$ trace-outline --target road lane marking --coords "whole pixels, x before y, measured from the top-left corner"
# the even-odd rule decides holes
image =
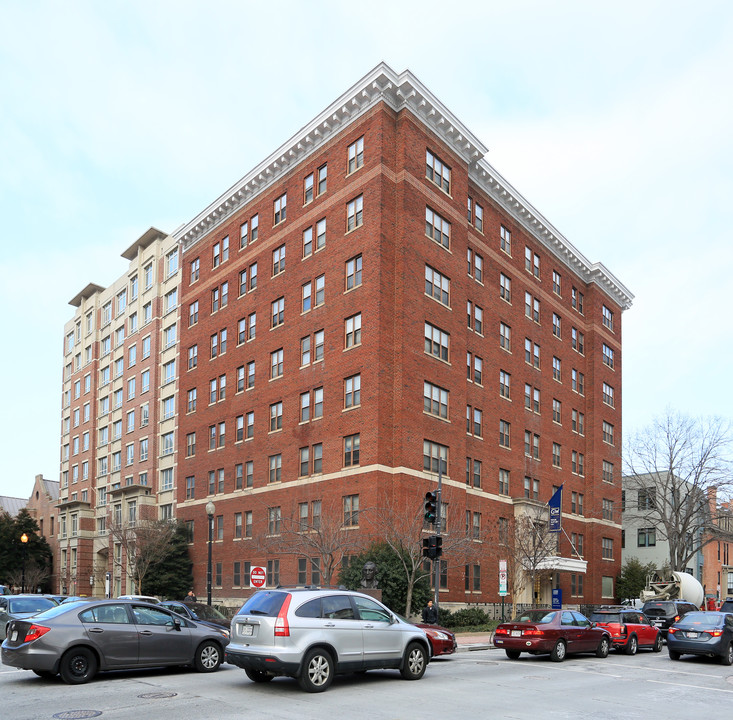
[[[703,677],[716,678],[720,678],[720,676],[711,674],[690,672],[679,670],[672,668],[664,669],[666,668],[659,668],[645,667],[644,670],[650,670],[660,672],[688,675]],[[621,663],[609,663],[616,667],[629,667]]]
[[[733,693],[733,690],[722,689],[706,686],[699,686],[690,684],[686,684],[671,682],[656,680],[647,680],[647,682],[659,684],[663,684],[672,685],[676,687],[683,687],[690,688],[699,689],[707,691],[715,691],[727,693]]]

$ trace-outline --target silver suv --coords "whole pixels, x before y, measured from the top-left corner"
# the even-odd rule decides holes
[[[336,674],[386,668],[399,669],[403,678],[413,681],[422,678],[430,658],[430,643],[422,630],[402,620],[383,605],[365,594],[345,590],[305,588],[279,588],[258,591],[249,598],[231,622],[231,641],[226,651],[226,662],[242,667],[253,682],[268,682],[278,675],[297,678],[302,689],[308,692],[322,692],[328,688]]]

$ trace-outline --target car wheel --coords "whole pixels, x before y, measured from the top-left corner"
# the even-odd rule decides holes
[[[733,664],[733,644],[729,643],[727,647],[724,655],[720,657],[721,664],[726,665],[724,666],[729,666]]]
[[[400,672],[403,678],[409,680],[417,680],[423,677],[428,661],[428,657],[426,649],[418,643],[415,642],[408,645]]]
[[[333,661],[331,655],[326,651],[319,648],[311,650],[306,654],[298,680],[301,687],[305,691],[313,693],[325,691],[330,685],[333,679],[334,671]]]
[[[669,650],[669,658],[672,660],[679,660],[681,656],[681,653],[671,650]]]
[[[245,673],[250,680],[257,683],[264,683],[268,682],[272,680],[274,676],[268,673],[252,669],[245,669]]]
[[[625,654],[630,655],[635,655],[638,649],[638,641],[636,636],[632,635],[628,640],[625,649]]]
[[[604,658],[608,657],[610,646],[609,640],[607,637],[603,637],[600,641],[595,653],[597,658]]]
[[[62,680],[68,684],[80,684],[85,683],[92,679],[97,672],[98,664],[95,654],[87,648],[81,647],[77,648],[73,648],[65,653],[60,661],[59,670]]]
[[[45,679],[51,679],[55,677],[55,674],[49,671],[39,670],[33,670],[31,671],[39,677]]]
[[[194,660],[194,666],[198,672],[212,672],[217,670],[221,663],[222,657],[221,648],[214,642],[208,641],[203,643],[197,648]]]
[[[653,652],[658,653],[662,651],[663,645],[663,640],[660,632],[658,634],[653,647]]]
[[[555,662],[560,662],[564,660],[566,656],[566,644],[564,640],[558,640],[552,650],[550,656],[551,660]]]
[[[507,649],[505,651],[507,657],[512,660],[516,660],[520,658],[521,652],[517,650],[513,650]]]

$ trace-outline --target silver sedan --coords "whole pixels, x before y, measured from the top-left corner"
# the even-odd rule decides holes
[[[2,646],[2,664],[29,670],[42,677],[51,677],[60,674],[65,683],[78,684],[91,680],[98,671],[169,666],[193,666],[200,672],[213,672],[219,668],[229,639],[226,634],[183,618],[159,606],[129,600],[113,599],[94,602],[82,601],[61,605],[24,620],[13,620],[8,627],[8,635]]]

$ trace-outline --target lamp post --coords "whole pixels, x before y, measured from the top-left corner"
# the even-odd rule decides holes
[[[23,553],[22,554],[22,573],[21,592],[25,594],[25,580],[26,558],[27,545],[28,541],[28,537],[26,533],[23,533],[20,538],[22,546]]]
[[[213,531],[213,522],[215,510],[214,502],[208,501],[205,507],[206,513],[208,517],[208,554],[207,577],[207,605],[211,606],[212,602],[212,553]]]

